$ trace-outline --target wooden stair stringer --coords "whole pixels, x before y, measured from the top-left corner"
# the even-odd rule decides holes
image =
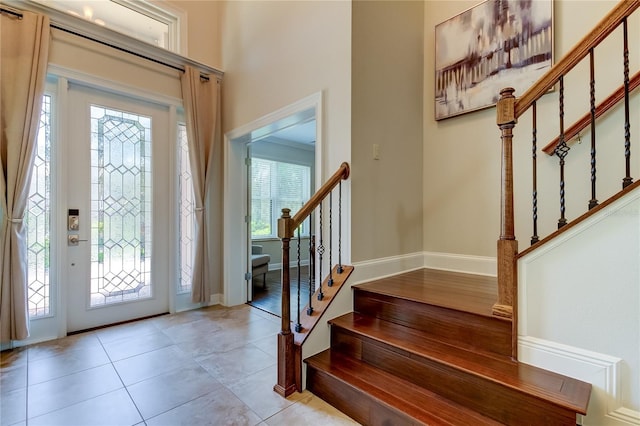
[[[295,324],[293,323],[297,318],[296,314],[292,316],[292,320],[291,329],[294,335],[294,344],[301,347],[311,333],[326,311],[342,287],[347,281],[354,269],[354,266],[342,265],[343,272],[338,274],[338,266],[335,266],[332,271],[333,282],[333,286],[328,286],[329,275],[327,276],[322,284],[323,296],[322,300],[317,300],[318,290],[312,295],[313,303],[312,301],[313,313],[310,315],[306,314],[309,306],[308,302],[301,311],[300,316],[300,323],[302,327],[300,332],[295,331]]]
[[[564,226],[548,235],[529,247],[523,250],[517,254],[517,258],[519,259],[534,251],[587,220],[605,209],[629,194],[640,188],[640,180],[632,183],[604,201],[603,201],[577,218],[570,221]]]

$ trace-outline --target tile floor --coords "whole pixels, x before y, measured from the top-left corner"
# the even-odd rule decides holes
[[[303,394],[295,393],[285,400],[271,390],[276,381],[276,340],[280,319],[263,311],[244,305],[232,308],[214,307],[160,317],[85,333],[1,353],[0,376],[0,425],[63,425],[67,426],[108,425],[352,425],[358,424],[306,390]]]

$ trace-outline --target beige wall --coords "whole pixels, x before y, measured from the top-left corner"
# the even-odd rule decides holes
[[[122,84],[121,90],[127,94],[128,88],[147,93],[151,97],[165,97],[175,103],[181,103],[180,72],[167,67],[159,66],[141,58],[106,47],[99,44],[57,29],[53,29],[49,58],[49,72],[67,74],[76,72],[98,82]]]
[[[351,2],[320,2],[232,1],[221,4],[221,26],[224,76],[223,91],[223,131],[227,133],[244,126],[250,127],[257,120],[318,93],[322,93],[322,106],[318,123],[319,139],[315,142],[322,148],[320,170],[315,174],[325,180],[345,161],[350,162],[351,84],[351,46],[349,41],[351,32]],[[343,230],[349,230],[349,198],[350,180],[343,185]],[[349,239],[342,239],[343,262],[350,263]],[[240,265],[227,265],[226,273],[233,277]],[[238,145],[224,147],[229,151],[237,153]],[[233,253],[225,253],[226,259],[232,262]]]
[[[315,93],[322,91],[324,96],[323,127],[321,131],[324,149],[324,172],[326,176],[335,171],[341,162],[350,160],[350,124],[351,120],[350,67],[351,47],[349,42],[351,27],[351,4],[347,2],[311,2],[244,1],[240,2],[226,2],[221,5],[221,22],[224,78],[223,95],[223,131],[228,132]]]
[[[433,119],[434,26],[478,3],[473,1],[379,2],[219,2],[218,6],[222,68],[225,72],[223,91],[223,132],[228,132],[320,90],[325,100],[322,134],[325,144],[323,173],[327,177],[342,160],[352,161],[351,214],[352,218],[351,261],[360,261],[421,251],[495,257],[495,242],[499,233],[499,210],[500,148],[494,108],[488,109],[437,122]],[[613,6],[616,1],[556,1],[554,15],[555,58],[560,58]],[[516,232],[523,248],[531,235],[529,141],[516,142],[517,205]],[[557,160],[540,155],[541,195],[551,207],[540,213],[541,233],[552,231],[557,217]],[[576,217],[586,205],[588,178],[582,182],[568,182],[578,191],[567,199],[568,217]],[[611,74],[610,63],[618,62],[616,49],[604,49],[600,54],[599,75]],[[584,159],[573,153],[589,151],[582,146],[573,149],[569,167],[580,169]],[[567,122],[585,110],[568,101]],[[602,199],[618,185],[601,178]],[[527,118],[523,118],[515,134],[528,138]],[[597,89],[602,92],[619,83],[618,78],[605,80]],[[637,18],[630,24],[630,39],[638,38]],[[557,91],[543,98],[542,104],[555,105]],[[380,160],[372,160],[372,144],[380,144]],[[602,154],[599,165],[621,161]],[[639,62],[637,50],[631,52],[631,66]],[[554,109],[542,116],[553,120],[558,115]],[[582,66],[577,72],[584,77],[587,70]],[[637,96],[631,106],[638,108]],[[391,173],[394,179],[381,179]],[[195,41],[190,37],[190,52]],[[581,14],[579,22],[571,17]],[[548,140],[547,134],[538,139]]]
[[[476,1],[426,1],[425,6],[424,107],[424,251],[495,257],[495,242],[499,235],[500,141],[495,121],[495,107],[436,122],[434,118],[434,31],[435,25],[475,5]],[[614,5],[616,1],[555,1],[554,19],[555,55],[556,61],[568,52]],[[531,120],[526,116],[521,118],[515,131],[514,166],[516,177],[516,235],[522,248],[528,247],[531,234]],[[540,235],[545,235],[553,231],[559,215],[558,159],[538,154]],[[590,197],[588,142],[575,144],[567,160],[567,171],[580,176],[567,178],[567,218],[572,219],[583,213]],[[597,98],[601,99],[622,82],[622,45],[619,37],[596,51]],[[616,148],[599,149],[598,165],[600,201],[620,188],[623,159],[619,142]],[[589,82],[587,66],[580,65],[566,88],[566,111],[565,122],[567,126],[588,111]],[[552,126],[538,132],[538,147],[544,146],[558,131],[557,90],[545,96],[539,104],[539,122]],[[621,124],[604,123],[598,130],[598,139],[603,143],[621,138]],[[640,62],[640,45],[631,41],[630,61],[632,70],[637,70]],[[637,23],[640,17],[636,16],[631,20],[629,40],[640,40]],[[640,105],[640,95],[632,100],[632,115],[637,116]],[[632,153],[640,147],[638,136],[632,132],[633,144]],[[632,175],[637,176],[640,166],[636,161]],[[589,141],[589,134],[583,131],[582,140]],[[607,175],[607,169],[614,172],[611,177]]]
[[[355,1],[353,5],[352,60],[352,260],[359,261],[422,252],[422,157],[423,121],[422,114],[423,54],[423,2],[384,1],[375,2]],[[379,145],[380,160],[373,160],[373,144]]]
[[[187,14],[187,39],[188,57],[196,61],[213,67],[218,69],[222,69],[222,61],[220,37],[220,1],[174,0],[166,0],[169,5],[182,11]]]

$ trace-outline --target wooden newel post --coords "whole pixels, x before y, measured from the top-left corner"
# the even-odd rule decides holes
[[[513,88],[505,88],[500,92],[501,97],[497,105],[497,124],[501,131],[502,150],[501,167],[501,233],[497,245],[497,262],[498,300],[493,307],[493,315],[509,318],[515,323],[515,313],[517,301],[517,268],[516,257],[518,248],[514,228],[513,177],[513,158],[512,147],[513,129],[517,121],[515,114],[515,100]],[[514,338],[517,338],[517,330],[514,330]]]
[[[290,209],[284,207],[281,218],[278,221],[278,235],[282,242],[282,307],[281,330],[278,336],[278,362],[277,383],[273,390],[285,398],[296,390],[295,377],[295,358],[294,337],[291,330],[290,319],[290,282],[289,259],[289,248],[290,240],[293,235],[292,224],[293,220],[290,215]]]

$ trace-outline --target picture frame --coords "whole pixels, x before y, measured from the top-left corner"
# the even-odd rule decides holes
[[[487,0],[435,26],[435,120],[441,120],[493,106],[498,102],[500,90],[506,87],[513,87],[517,96],[521,95],[537,81],[553,65],[553,0]]]

